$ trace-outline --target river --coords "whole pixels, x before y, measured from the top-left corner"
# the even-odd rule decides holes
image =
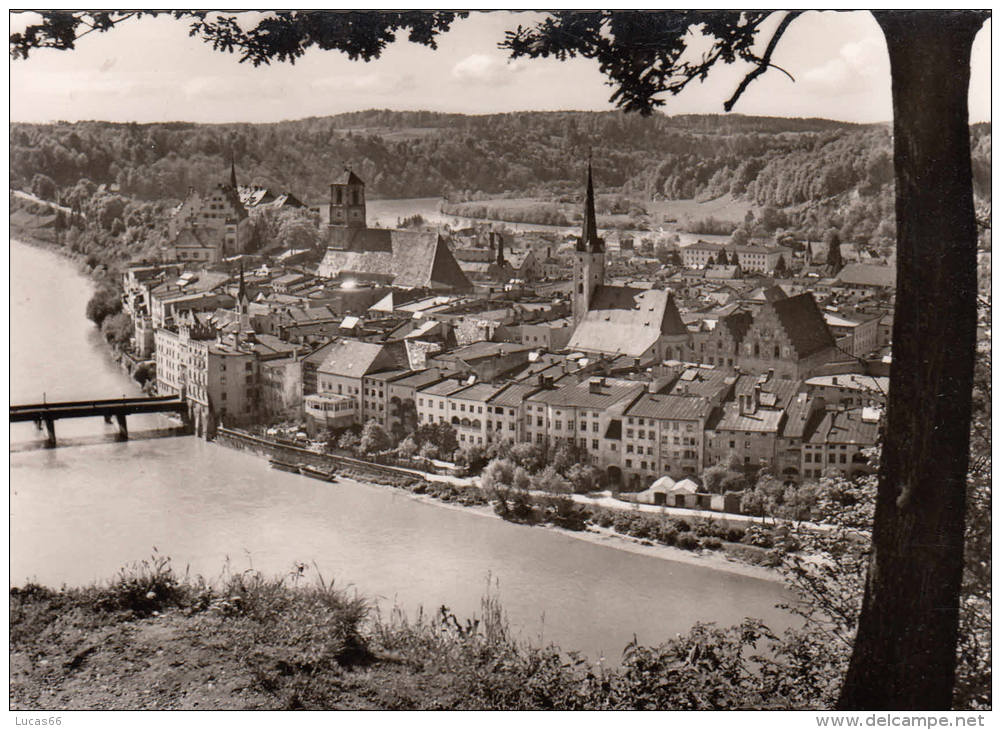
[[[347,481],[333,485],[269,469],[266,460],[189,437],[111,442],[112,427],[90,419],[56,425],[61,442],[65,432],[75,444],[50,450],[26,446],[40,439],[31,423],[11,426],[10,485],[10,564],[12,584],[80,585],[111,578],[123,564],[149,557],[154,547],[181,569],[215,579],[224,570],[258,569],[267,574],[284,574],[298,561],[373,599],[385,614],[395,603],[411,613],[447,605],[463,618],[478,613],[480,600],[492,580],[515,631],[525,640],[552,642],[615,662],[634,632],[642,643],[657,644],[703,620],[729,625],[746,616],[758,616],[777,629],[791,624],[791,618],[774,606],[790,597],[779,583],[611,548],[547,529],[513,525],[482,514],[421,502],[397,490]],[[139,391],[106,355],[95,327],[82,315],[92,287],[70,262],[53,253],[11,242],[11,402],[40,399],[114,397]]]
[[[366,204],[368,224],[373,227],[395,227],[405,218],[419,213],[428,224],[443,226],[447,225],[454,229],[467,227],[476,224],[487,224],[499,229],[506,229],[517,232],[548,232],[563,235],[579,235],[580,226],[562,226],[543,224],[498,221],[450,215],[440,212],[441,198],[410,198],[408,199],[384,199],[368,200]],[[696,234],[672,229],[656,231],[626,230],[619,231],[623,235],[638,238],[657,236],[678,236],[678,245],[687,246],[702,240],[717,243],[729,243],[730,236],[707,234]]]

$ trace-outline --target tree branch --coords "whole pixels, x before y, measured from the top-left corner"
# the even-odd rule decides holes
[[[781,37],[791,22],[804,11],[790,11],[783,19],[776,30],[758,64],[741,82],[734,94],[724,105],[724,110],[729,112],[744,92],[750,83],[772,66],[770,59]]]

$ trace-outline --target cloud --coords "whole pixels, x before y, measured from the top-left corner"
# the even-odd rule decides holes
[[[411,73],[389,74],[378,72],[363,74],[348,74],[322,77],[311,82],[311,87],[318,91],[360,92],[381,95],[398,93],[414,87],[417,83],[415,75]]]
[[[517,61],[503,60],[496,57],[483,54],[472,54],[457,62],[452,69],[452,76],[458,80],[475,82],[492,86],[504,85],[513,81],[514,75],[524,70],[525,65]]]
[[[837,56],[803,74],[803,81],[827,93],[850,93],[869,87],[876,78],[888,76],[888,61],[885,46],[878,38],[867,38],[860,41],[846,43],[840,48]]]

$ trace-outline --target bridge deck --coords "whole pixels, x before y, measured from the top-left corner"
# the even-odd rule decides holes
[[[143,397],[89,401],[65,402],[10,406],[10,422],[25,422],[99,416],[114,416],[144,413],[173,412],[182,414],[187,411],[187,404],[177,396]]]

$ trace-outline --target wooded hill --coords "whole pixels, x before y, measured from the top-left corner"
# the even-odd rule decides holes
[[[365,180],[371,197],[423,197],[444,195],[455,201],[491,195],[579,195],[588,148],[592,151],[596,182],[606,192],[614,188],[634,199],[709,199],[728,194],[785,212],[789,229],[839,229],[845,239],[875,236],[881,221],[892,221],[893,185],[890,131],[886,124],[858,125],[827,120],[711,115],[641,117],[617,112],[521,112],[481,116],[376,110],[269,124],[117,124],[102,122],[10,125],[10,175],[12,187],[29,188],[36,173],[50,177],[61,190],[85,178],[95,183],[117,183],[122,195],[145,200],[181,199],[190,186],[200,187],[225,178],[232,153],[241,181],[289,190],[315,205],[325,199],[329,179],[348,164]],[[972,126],[974,182],[978,200],[990,200],[991,125]]]

